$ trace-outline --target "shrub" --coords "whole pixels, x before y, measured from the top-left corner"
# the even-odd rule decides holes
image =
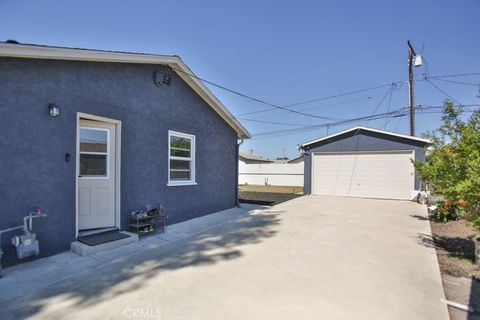
[[[444,223],[448,221],[453,221],[458,220],[458,219],[461,214],[461,210],[459,206],[460,205],[452,204],[447,201],[437,201],[437,202],[433,204],[438,207],[432,212],[431,216],[433,219]]]
[[[445,101],[441,127],[428,135],[434,141],[424,162],[413,162],[422,180],[426,182],[434,194],[442,195],[446,201],[456,207],[461,207],[461,216],[480,228],[480,109],[476,109],[467,121],[462,121],[460,117],[462,110],[455,108],[450,101]]]

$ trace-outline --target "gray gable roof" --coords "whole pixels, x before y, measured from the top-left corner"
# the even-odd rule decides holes
[[[188,67],[178,56],[172,56],[152,54],[85,49],[26,44],[21,44],[10,41],[8,42],[0,42],[0,57],[63,60],[86,61],[106,62],[115,63],[129,63],[152,64],[167,65],[173,70],[225,121],[230,125],[240,139],[247,139],[251,137],[250,133],[243,126],[228,110],[218,99]]]
[[[378,134],[380,136],[384,136],[394,138],[398,138],[404,140],[410,141],[411,143],[420,144],[425,146],[432,143],[430,140],[417,137],[413,136],[410,136],[398,133],[392,132],[376,129],[360,126],[356,126],[347,130],[318,139],[304,143],[299,145],[299,148],[304,149],[308,149],[312,145],[318,145],[324,143],[328,143],[333,140],[338,140],[342,138],[342,136],[348,136],[352,134],[357,134],[362,131],[367,132]]]

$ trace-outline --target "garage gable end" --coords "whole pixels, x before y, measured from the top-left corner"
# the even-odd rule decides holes
[[[429,140],[405,135],[372,129],[364,127],[356,127],[351,129],[313,141],[302,144],[301,147],[304,151],[311,150],[321,149],[324,151],[356,151],[360,150],[365,151],[383,151],[388,149],[399,148],[396,150],[407,150],[413,148],[424,148],[430,144]]]

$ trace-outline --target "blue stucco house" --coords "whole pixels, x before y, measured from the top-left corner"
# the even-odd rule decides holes
[[[431,144],[429,140],[413,136],[361,126],[357,126],[334,134],[301,144],[298,148],[304,153],[304,193],[316,195],[408,200],[415,197],[421,186],[421,182],[411,160],[424,161],[426,148]]]
[[[248,132],[177,56],[130,53],[18,44],[14,42],[0,42],[0,230],[21,224],[24,215],[39,206],[49,217],[35,221],[34,228],[40,243],[42,257],[68,250],[81,230],[114,227],[124,230],[129,212],[144,208],[145,204],[159,202],[166,208],[168,225],[233,207],[237,204],[238,140],[251,137]],[[4,264],[18,263],[7,235],[2,240],[2,247],[5,252]]]

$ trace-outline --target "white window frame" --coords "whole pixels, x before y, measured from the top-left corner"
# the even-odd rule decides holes
[[[195,135],[169,130],[168,133],[168,181],[167,186],[177,186],[196,185],[195,174],[195,148],[196,150],[195,141]],[[184,160],[182,161],[189,160],[190,162],[190,180],[170,180],[170,160]],[[185,157],[181,157],[171,156],[171,136],[189,139],[191,142],[190,158]]]
[[[110,177],[110,130],[105,128],[92,127],[86,126],[80,126],[79,129],[79,138],[80,136],[80,130],[84,129],[88,130],[99,131],[103,131],[107,133],[107,152],[94,152],[80,151],[80,142],[79,140],[78,159],[79,157],[78,165],[79,179],[109,179]],[[80,154],[102,155],[106,155],[106,175],[80,175]]]

